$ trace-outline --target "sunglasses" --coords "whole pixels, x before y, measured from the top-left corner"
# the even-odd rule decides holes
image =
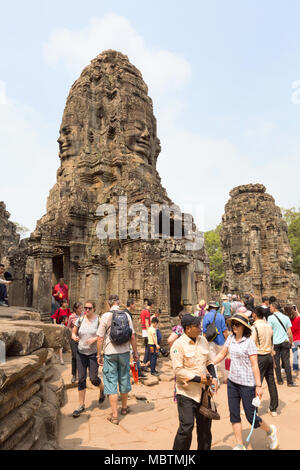
[[[87,310],[93,310],[93,307],[83,307]]]
[[[242,326],[242,324],[238,322],[232,321],[231,324],[233,326],[238,327]]]

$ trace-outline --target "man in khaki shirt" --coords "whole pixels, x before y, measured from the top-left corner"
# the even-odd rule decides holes
[[[217,391],[218,384],[215,370],[208,343],[206,339],[200,335],[200,318],[187,314],[182,319],[181,323],[184,330],[184,334],[174,342],[171,351],[171,357],[176,379],[176,395],[180,425],[177,432],[172,450],[189,450],[191,444],[195,418],[197,425],[197,430],[198,450],[210,450],[212,437],[211,432],[211,420],[202,415],[199,411],[203,387],[210,384]]]
[[[258,362],[261,378],[261,383],[265,377],[267,383],[270,397],[270,406],[269,410],[272,416],[277,416],[278,398],[278,393],[274,375],[274,363],[272,354],[273,352],[273,331],[271,327],[264,318],[265,316],[265,310],[262,306],[254,308],[255,310],[252,314],[254,321],[252,328],[252,335],[251,337],[256,344],[258,357]]]

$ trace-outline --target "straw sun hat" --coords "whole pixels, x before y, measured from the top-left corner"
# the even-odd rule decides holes
[[[244,313],[239,312],[241,313],[236,313],[226,321],[230,322],[235,321],[239,322],[251,330],[253,329],[251,327],[248,320],[248,316]]]

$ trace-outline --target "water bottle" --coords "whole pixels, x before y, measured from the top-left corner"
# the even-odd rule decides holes
[[[6,347],[4,342],[2,341],[0,341],[0,364],[6,362]]]

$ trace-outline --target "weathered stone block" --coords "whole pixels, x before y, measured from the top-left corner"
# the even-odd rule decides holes
[[[6,416],[0,421],[0,444],[2,444],[30,419],[39,408],[42,402],[40,398],[36,397],[35,396],[18,408],[14,410]]]
[[[40,349],[33,354],[28,356],[21,357],[15,358],[8,358],[7,362],[3,364],[0,364],[0,391],[4,389],[18,380],[23,378],[28,374],[40,368],[45,361],[48,353],[47,349]]]

